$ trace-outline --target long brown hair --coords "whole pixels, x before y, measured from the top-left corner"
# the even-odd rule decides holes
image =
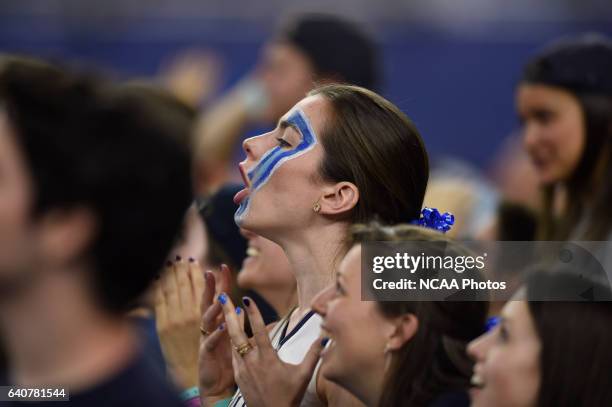
[[[437,397],[450,392],[464,392],[468,389],[473,363],[466,353],[466,346],[469,341],[482,334],[488,310],[488,301],[479,293],[476,297],[482,301],[381,301],[376,304],[385,316],[394,317],[404,314],[414,314],[419,320],[417,333],[394,355],[387,373],[379,406],[404,406],[417,407],[430,405]],[[444,252],[439,254],[471,255],[467,249],[438,232],[413,225],[400,225],[384,228],[375,222],[368,225],[357,225],[353,227],[353,238],[355,242],[380,241],[418,241],[443,243],[443,245],[431,245],[434,249],[443,248]]]
[[[609,79],[609,71],[612,66],[612,41],[604,37],[587,35],[563,39],[552,44],[525,64],[521,84],[538,84],[562,89],[574,97],[580,108],[583,118],[583,130],[585,137],[584,150],[577,166],[567,180],[543,187],[543,210],[538,236],[543,239],[556,240],[576,239],[591,240],[605,240],[612,229],[612,218],[609,214],[609,204],[612,200],[612,112],[612,83]],[[555,207],[561,197],[565,198],[559,218],[555,216]]]
[[[332,112],[331,118],[324,128],[321,141],[324,151],[324,156],[319,169],[320,176],[325,180],[334,182],[347,181],[354,183],[358,187],[360,195],[359,201],[348,219],[351,223],[368,223],[376,218],[386,224],[405,223],[418,218],[421,210],[429,175],[428,155],[418,130],[406,115],[390,102],[374,92],[355,86],[333,84],[320,87],[312,91],[309,95],[321,95],[330,103]]]
[[[559,218],[554,217],[554,205],[556,196],[558,192],[554,185],[548,185],[543,188],[543,217],[539,234],[541,238],[565,240],[570,237],[588,240],[605,240],[612,229],[612,217],[609,213],[609,207],[612,200],[612,127],[612,97],[592,94],[572,94],[577,100],[583,114],[585,125],[584,129],[586,138],[584,151],[577,167],[570,178],[565,183],[566,191],[566,202],[564,210]],[[585,222],[584,226],[579,224]]]
[[[544,300],[541,288],[565,286],[573,293],[573,287],[584,285],[585,279],[581,274],[558,270],[553,270],[546,272],[542,271],[531,274],[526,283],[529,310],[541,343],[540,360],[540,374],[541,380],[537,405],[541,407],[572,406],[594,407],[609,405],[612,394],[610,383],[610,373],[612,369],[612,330],[609,323],[612,318],[612,305],[610,287],[592,280],[592,289],[607,297],[608,301],[561,302],[557,301],[532,301],[531,299]]]

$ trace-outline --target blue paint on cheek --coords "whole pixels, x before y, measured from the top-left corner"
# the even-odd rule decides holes
[[[283,149],[277,146],[268,151],[259,161],[255,167],[247,174],[251,183],[250,192],[251,195],[262,187],[271,177],[276,170],[286,161],[296,158],[312,149],[317,142],[316,136],[302,110],[296,110],[287,118],[287,122],[296,127],[302,136],[302,140],[295,148],[288,150]],[[248,196],[240,205],[235,214],[235,221],[239,224],[245,217],[249,207],[250,201]]]
[[[316,144],[317,140],[304,114],[301,111],[297,110],[287,118],[287,122],[295,126],[302,135],[302,140],[296,147],[290,150],[286,150],[279,147],[275,147],[269,151],[249,173],[249,177],[251,181],[251,187],[254,192],[267,182],[273,173],[283,162],[301,155],[309,150]]]

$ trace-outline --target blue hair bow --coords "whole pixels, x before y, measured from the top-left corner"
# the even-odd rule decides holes
[[[454,215],[448,212],[442,214],[437,210],[439,209],[426,207],[421,211],[421,215],[420,219],[413,221],[412,224],[414,224],[433,229],[437,230],[443,233],[445,233],[450,230],[455,221]]]

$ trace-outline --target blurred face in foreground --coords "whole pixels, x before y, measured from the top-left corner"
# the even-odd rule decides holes
[[[476,360],[470,393],[473,407],[497,406],[502,407],[535,407],[540,383],[540,374],[539,359],[541,344],[538,336],[526,301],[510,300],[502,310],[501,323],[491,331],[471,342],[468,348],[468,353]]]
[[[26,250],[30,245],[30,227],[31,183],[22,153],[19,151],[14,132],[4,111],[0,111],[0,288],[19,276],[21,270],[29,268],[27,263],[31,261]]]

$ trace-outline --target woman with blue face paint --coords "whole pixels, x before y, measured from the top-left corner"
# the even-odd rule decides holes
[[[354,223],[366,223],[376,218],[384,224],[406,223],[419,217],[428,178],[428,157],[419,133],[409,119],[395,106],[375,93],[362,88],[340,85],[329,85],[313,91],[283,116],[274,131],[246,140],[243,145],[247,157],[240,165],[246,188],[237,193],[233,201],[240,205],[235,217],[239,226],[278,243],[286,253],[297,281],[298,307],[272,329],[269,334],[275,360],[264,362],[272,369],[281,369],[285,363],[297,364],[306,359],[305,367],[300,374],[312,376],[303,398],[291,394],[293,404],[302,399],[301,406],[359,404],[354,398],[334,384],[311,372],[317,361],[321,318],[310,309],[311,300],[332,281],[334,271],[350,247],[349,227]],[[208,404],[233,394],[233,384],[228,386],[227,371],[216,366],[216,371],[207,368],[205,361],[228,346],[227,330],[229,326],[235,367],[239,358],[253,358],[264,345],[253,348],[239,324],[245,312],[236,310],[227,296],[223,295],[218,298],[223,308],[225,323],[218,317],[219,303],[210,301],[202,321],[203,343],[200,354],[200,386],[203,399]],[[240,371],[233,371],[240,389],[229,402],[229,406],[259,405],[254,389],[266,389],[266,383],[255,383]],[[248,311],[252,302],[247,298],[244,303]],[[256,337],[262,345],[269,338]],[[287,377],[289,381],[299,379]]]

